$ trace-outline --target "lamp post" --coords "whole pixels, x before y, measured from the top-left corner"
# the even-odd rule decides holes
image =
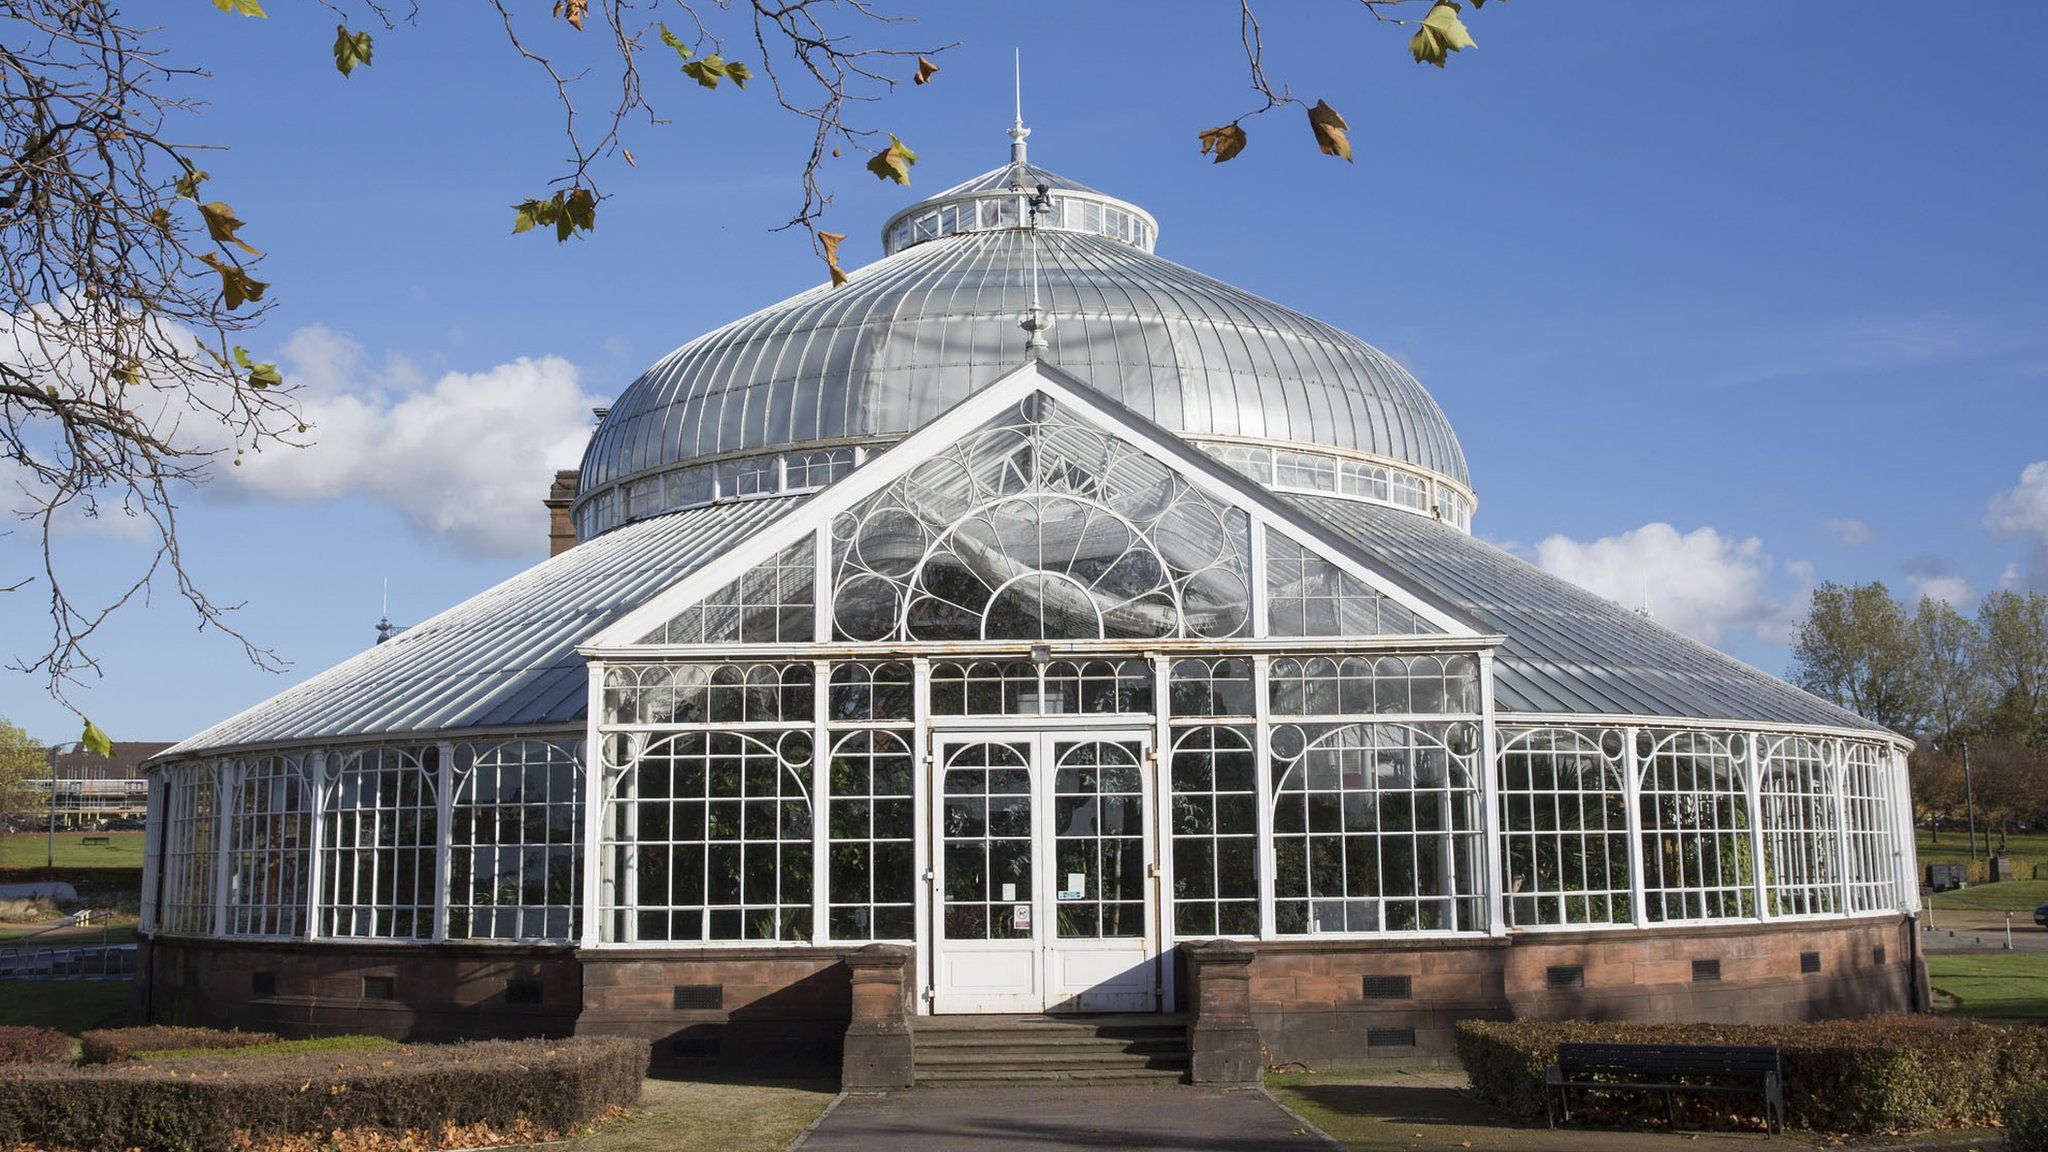
[[[1969,745],[1966,739],[1961,741],[1962,759],[1966,790],[1966,808],[1968,819],[1968,828],[1970,857],[1973,862],[1978,858],[1973,786],[1969,760]]]

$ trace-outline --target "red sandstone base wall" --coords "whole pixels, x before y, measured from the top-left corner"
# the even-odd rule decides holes
[[[1272,1061],[1450,1055],[1454,1023],[1463,1018],[1518,1018],[1772,1023],[1915,1011],[1914,922],[1902,916],[1858,921],[1697,927],[1615,932],[1519,933],[1506,938],[1448,942],[1318,941],[1253,943],[1251,999],[1263,1042]],[[1407,976],[1409,996],[1368,998],[1366,977]],[[1579,986],[1551,987],[1551,968],[1578,968]],[[1718,962],[1719,979],[1695,979],[1694,960]],[[1803,971],[1803,961],[1819,963],[1817,971]]]
[[[294,1036],[365,1032],[425,1041],[463,1038],[625,1034],[649,1039],[657,1059],[821,1069],[837,1067],[851,1009],[846,948],[783,947],[603,950],[510,946],[164,940],[146,942],[137,993],[138,1010],[152,1021],[271,1031]],[[1504,938],[1382,941],[1311,940],[1251,943],[1250,1000],[1268,1062],[1451,1055],[1452,1028],[1463,1018],[1512,1018],[1777,1022],[1913,1011],[1919,1006],[1913,921],[1902,916],[1853,921],[1730,925],[1613,932],[1519,933]],[[1384,979],[1368,997],[1367,977],[1408,977],[1405,995],[1388,997]],[[1579,986],[1552,987],[1551,968],[1578,968]],[[1695,979],[1694,961],[1718,961],[1719,980]]]

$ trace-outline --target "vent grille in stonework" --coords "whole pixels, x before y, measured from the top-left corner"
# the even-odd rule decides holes
[[[1692,963],[1692,978],[1694,982],[1702,982],[1719,981],[1721,977],[1721,963],[1719,959],[1694,959]]]
[[[251,992],[253,996],[264,997],[276,995],[278,986],[277,973],[273,971],[256,971],[251,973]]]
[[[1583,966],[1574,965],[1570,966],[1551,966],[1546,969],[1546,986],[1551,989],[1576,989],[1585,987]]]
[[[1362,977],[1362,993],[1364,998],[1370,1000],[1412,999],[1412,978],[1407,975],[1367,975]]]
[[[1371,1028],[1366,1031],[1368,1048],[1399,1047],[1413,1047],[1415,1043],[1415,1030],[1411,1028]]]
[[[364,999],[377,1000],[396,1000],[396,987],[395,976],[364,976],[362,982],[362,995]]]
[[[674,988],[673,1008],[680,1011],[692,1011],[721,1010],[723,1005],[723,985],[681,985]]]
[[[1880,966],[1886,964],[1886,949],[1885,945],[1879,944],[1872,947],[1872,964]]]
[[[1813,974],[1821,971],[1821,960],[1820,953],[1816,951],[1808,951],[1800,953],[1800,970],[1802,974]]]
[[[540,980],[533,979],[516,979],[508,981],[505,991],[505,999],[508,1004],[519,1005],[539,1005],[543,999],[543,986]]]

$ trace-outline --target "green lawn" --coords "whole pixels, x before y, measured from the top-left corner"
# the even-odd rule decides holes
[[[1970,858],[1967,830],[1945,825],[1938,845],[1933,842],[1931,832],[1925,828],[1918,829],[1916,834],[1917,850],[1920,864],[1937,863],[1967,863]],[[2033,861],[2048,861],[2048,834],[2017,833],[2007,837],[2006,852],[2013,857]],[[1979,859],[1983,859],[1998,848],[1999,841],[1994,833],[1989,835],[1980,827],[1977,840]]]
[[[75,831],[59,831],[55,839],[56,866],[61,869],[140,868],[142,863],[145,832],[137,831],[97,833]],[[0,868],[39,868],[45,866],[49,858],[49,841],[46,833],[14,833],[0,839]],[[81,842],[87,836],[108,838],[110,844],[87,846]]]
[[[2048,1019],[2048,953],[2007,953],[1964,955],[1932,955],[1927,957],[1930,982],[1936,990],[1958,999],[1957,1013],[2011,1019]]]
[[[2036,907],[2048,902],[2048,880],[2018,880],[2003,883],[1974,885],[1961,890],[1934,894],[1929,901],[1936,909],[1985,910],[2010,911],[2027,914],[2024,920],[2016,916],[2016,922],[2032,927],[2031,914]]]
[[[0,1025],[30,1025],[54,1028],[74,1035],[99,1026],[128,1006],[133,982],[122,980],[0,980]]]

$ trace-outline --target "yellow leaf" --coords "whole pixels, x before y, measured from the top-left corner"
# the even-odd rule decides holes
[[[1308,110],[1308,118],[1320,149],[1324,154],[1341,157],[1348,162],[1352,161],[1352,153],[1348,135],[1348,125],[1340,114],[1320,99],[1316,105]]]
[[[890,145],[870,158],[866,167],[880,179],[892,180],[903,185],[909,185],[909,170],[918,160],[917,154],[890,133]]]
[[[846,238],[845,234],[821,231],[816,234],[828,267],[832,286],[836,288],[849,282],[850,277],[839,264],[838,249]]]
[[[244,303],[260,301],[270,284],[252,278],[239,266],[223,260],[214,254],[209,253],[201,256],[200,260],[214,270],[221,278],[223,299],[230,310],[238,308]]]
[[[246,16],[262,18],[268,16],[259,0],[213,0],[217,9],[224,12],[231,12]]]
[[[1449,52],[1461,50],[1466,47],[1474,46],[1475,42],[1460,18],[1460,7],[1449,0],[1439,0],[1421,22],[1409,45],[1415,61],[1444,67]]]
[[[578,31],[582,30],[587,13],[589,0],[557,0],[553,10],[553,16],[566,19],[568,23]]]
[[[206,223],[209,234],[214,241],[225,244],[232,243],[251,255],[261,255],[259,251],[237,237],[236,232],[245,223],[235,217],[230,206],[218,201],[200,205],[200,211]]]
[[[86,720],[80,741],[87,750],[101,756],[110,756],[112,751],[112,740],[90,720]]]
[[[631,167],[637,168],[637,163],[631,150],[622,148],[621,152],[626,163]]]
[[[1216,164],[1233,158],[1243,151],[1247,143],[1246,132],[1238,125],[1234,123],[1201,131],[1198,135],[1201,146],[1201,154],[1214,154]]]
[[[917,61],[917,67],[913,80],[916,85],[923,85],[929,83],[935,74],[940,70],[938,66],[924,56],[918,56]]]

